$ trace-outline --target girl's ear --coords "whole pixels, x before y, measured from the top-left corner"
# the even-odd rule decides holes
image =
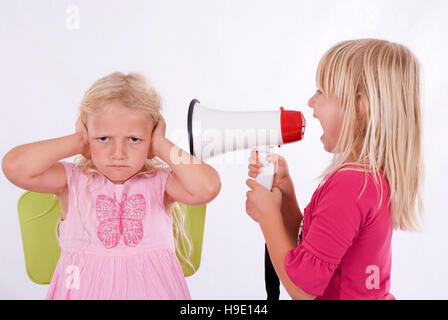
[[[358,93],[356,96],[356,100],[355,105],[356,103],[356,108],[357,118],[360,119],[361,119],[366,115],[368,106],[368,100],[365,94],[363,93]]]

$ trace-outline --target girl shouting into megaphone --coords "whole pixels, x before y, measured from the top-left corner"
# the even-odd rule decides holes
[[[271,192],[252,179],[245,181],[251,190],[247,192],[246,210],[249,216],[258,223],[264,235],[271,260],[279,278],[292,299],[396,299],[390,292],[391,256],[392,229],[419,230],[423,206],[422,193],[423,167],[421,139],[420,67],[418,61],[408,48],[402,45],[381,40],[361,39],[341,42],[329,50],[320,61],[317,72],[317,91],[308,102],[324,131],[321,140],[326,151],[334,154],[332,162],[322,175],[322,180],[303,212],[299,208],[285,159],[280,156],[271,156],[271,161],[278,163]],[[254,179],[260,171],[261,165],[255,152],[250,157],[249,176]]]

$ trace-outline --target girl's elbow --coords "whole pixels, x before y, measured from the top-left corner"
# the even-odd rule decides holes
[[[216,170],[212,168],[212,172],[209,176],[206,183],[203,186],[203,191],[202,195],[204,196],[205,200],[205,202],[209,202],[213,200],[219,193],[221,189],[221,182],[220,177]]]
[[[1,165],[2,166],[2,170],[6,178],[10,181],[15,184],[14,182],[16,179],[17,175],[23,171],[18,169],[16,164],[17,164],[12,157],[8,153],[3,157]]]
[[[202,190],[194,196],[191,198],[195,199],[195,205],[201,205],[206,204],[212,201],[219,194],[221,187],[221,183],[219,179],[213,183],[209,183],[203,186]]]
[[[290,296],[293,300],[313,300],[317,297],[307,293],[294,283],[291,280],[288,275],[287,278],[283,278],[282,284],[283,283],[285,288]]]
[[[307,293],[300,288],[296,286],[293,290],[290,290],[293,292],[289,292],[290,295],[293,300],[313,300],[317,297]]]
[[[208,196],[210,199],[209,201],[213,200],[219,193],[221,189],[221,182],[219,178],[219,176],[212,184],[208,186],[207,191]]]
[[[200,204],[205,204],[210,202],[214,199],[215,199],[218,194],[219,194],[221,187],[221,182],[215,184],[211,184],[205,187],[203,191],[199,196],[198,194],[199,199],[198,202],[202,203]]]

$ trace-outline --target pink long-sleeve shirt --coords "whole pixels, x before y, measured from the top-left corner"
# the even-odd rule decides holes
[[[389,201],[390,193],[387,180],[381,175],[383,195],[381,204],[378,208],[380,197],[380,185],[375,183],[372,174],[368,174],[365,182],[365,173],[346,169],[354,166],[344,166],[344,171],[340,169],[328,177],[315,191],[309,204],[305,209],[297,247],[288,252],[284,261],[286,271],[291,280],[304,291],[321,299],[396,299],[390,292],[391,252],[392,227],[391,212]]]

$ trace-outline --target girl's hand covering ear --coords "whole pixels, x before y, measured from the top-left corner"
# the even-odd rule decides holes
[[[82,135],[80,135],[82,140],[81,145],[81,149],[79,153],[83,155],[86,158],[90,159],[90,150],[88,140],[88,134],[87,130],[85,126],[81,120],[79,116],[75,125],[75,133],[79,133]]]
[[[159,119],[153,131],[151,138],[150,148],[148,154],[148,159],[152,159],[154,157],[158,155],[158,146],[161,139],[165,138],[166,128],[166,123],[162,115],[160,113],[159,118]]]
[[[272,218],[274,218],[281,214],[282,195],[280,189],[274,186],[271,192],[256,181],[252,179],[247,179],[246,183],[251,190],[246,193],[246,211],[249,216],[255,221],[259,223],[265,222]]]

